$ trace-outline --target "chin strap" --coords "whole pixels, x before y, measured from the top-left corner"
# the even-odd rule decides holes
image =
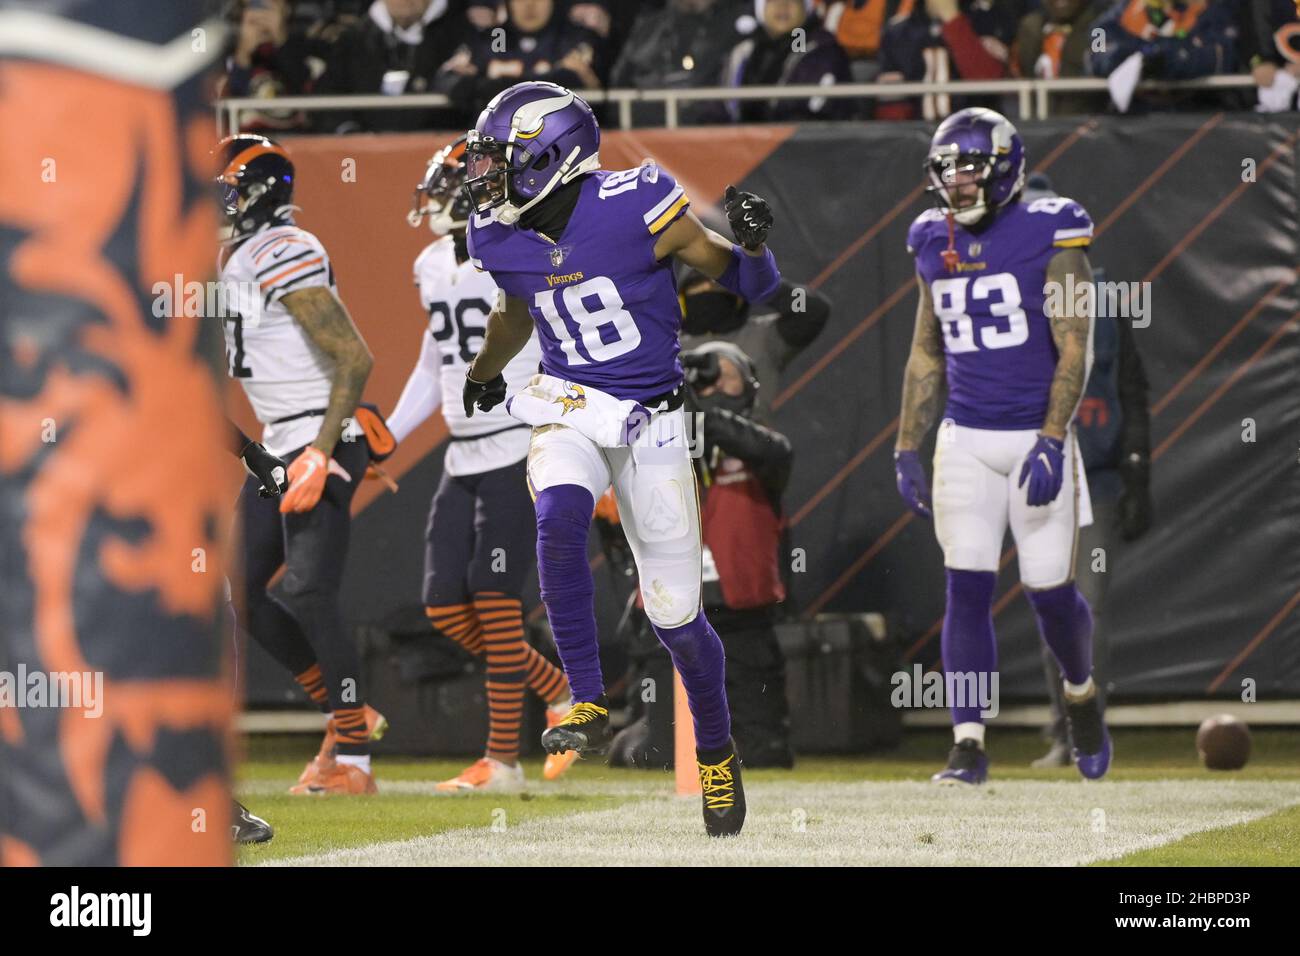
[[[496,208],[496,219],[506,225],[514,225],[524,213],[528,211],[552,193],[557,186],[568,183],[580,175],[593,171],[599,167],[599,152],[578,163],[574,163],[580,151],[580,147],[575,146],[547,185],[532,199],[520,206],[508,202]]]
[[[960,255],[955,246],[955,220],[953,211],[949,209],[946,217],[948,229],[948,247],[941,254],[947,272],[955,272],[960,261]]]

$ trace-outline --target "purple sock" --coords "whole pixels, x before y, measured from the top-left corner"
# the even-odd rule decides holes
[[[718,750],[727,746],[731,732],[729,708],[725,688],[725,656],[721,641],[702,611],[692,621],[676,628],[664,628],[654,625],[654,630],[661,643],[667,648],[684,685],[693,721],[697,749],[703,751]]]
[[[1037,618],[1040,632],[1045,642],[1055,656],[1066,680],[1073,684],[1084,684],[1092,673],[1092,639],[1093,623],[1090,609],[1086,601],[1073,582],[1047,590],[1026,592]]]
[[[593,497],[587,489],[578,485],[558,485],[541,490],[536,499],[538,577],[541,594],[553,635],[575,702],[594,702],[604,693],[594,607],[594,584],[587,557],[588,532],[594,507]]]
[[[991,674],[997,667],[997,651],[992,622],[991,612],[996,576],[994,572],[946,569],[947,587],[947,602],[941,637],[941,649],[945,674]],[[980,703],[967,699],[966,706],[950,707],[954,724],[974,722],[982,723]]]

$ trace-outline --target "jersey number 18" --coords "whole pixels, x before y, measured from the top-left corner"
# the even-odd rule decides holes
[[[634,350],[641,341],[641,334],[611,279],[600,275],[561,290],[549,289],[536,292],[533,306],[541,315],[558,341],[569,365],[576,366],[608,361]],[[556,291],[562,293],[557,300]]]

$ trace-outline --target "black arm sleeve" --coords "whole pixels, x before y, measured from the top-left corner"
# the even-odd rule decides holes
[[[801,350],[813,342],[823,330],[830,316],[831,302],[825,295],[806,286],[794,283],[783,277],[774,296],[766,303],[779,312],[776,327],[784,342],[797,350]]]
[[[789,440],[781,433],[724,409],[716,409],[706,412],[703,426],[706,443],[721,450],[725,454],[742,460],[750,467],[763,485],[774,507],[780,511],[780,498],[790,478],[793,454]]]
[[[1123,423],[1121,442],[1121,454],[1126,458],[1136,452],[1144,462],[1150,459],[1150,413],[1148,401],[1148,383],[1143,363],[1130,325],[1122,320],[1117,324],[1119,329],[1119,343],[1117,383]]]

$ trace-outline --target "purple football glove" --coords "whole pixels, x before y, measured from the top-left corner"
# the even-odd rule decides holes
[[[920,517],[931,518],[931,496],[924,469],[917,452],[913,450],[895,452],[896,483],[899,493],[909,508]]]
[[[1017,487],[1024,487],[1028,479],[1027,504],[1031,506],[1045,506],[1055,500],[1061,490],[1064,474],[1064,443],[1060,440],[1041,434],[1026,458],[1021,470]]]

